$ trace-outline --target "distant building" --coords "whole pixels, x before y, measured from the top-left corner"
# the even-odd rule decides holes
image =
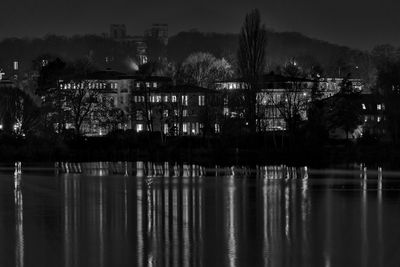
[[[151,25],[151,27],[145,31],[145,37],[150,37],[159,40],[165,45],[167,45],[169,36],[168,33],[168,24],[164,24],[156,23]]]
[[[133,45],[137,48],[135,52],[138,65],[142,65],[147,63],[148,59],[147,50],[147,45],[144,39],[144,36],[129,36],[127,33],[127,28],[125,24],[111,24],[110,27],[110,38],[116,41],[123,43],[127,45]],[[106,57],[105,59],[106,63],[108,63],[113,60],[111,59],[113,58]]]
[[[361,106],[363,117],[363,124],[361,127],[363,137],[364,136],[369,136],[375,138],[381,138],[385,136],[387,132],[386,131],[386,110],[385,103],[383,97],[375,94],[362,94],[361,97],[362,102]]]
[[[307,120],[307,114],[305,104],[311,101],[311,93],[314,83],[312,80],[297,78],[292,78],[279,75],[267,74],[262,77],[256,97],[256,109],[257,125],[259,125],[259,131],[277,131],[286,130],[286,124],[285,119],[282,113],[283,109],[282,101],[295,101],[299,109],[298,112],[303,120]],[[224,98],[224,105],[223,112],[225,116],[233,118],[244,118],[245,110],[245,95],[247,90],[247,84],[242,80],[221,81],[215,84],[217,90],[225,91]],[[230,104],[233,100],[236,104]]]
[[[340,91],[340,87],[343,80],[343,78],[321,78],[319,81],[319,88],[322,94],[321,98],[326,98],[332,96],[336,94]],[[352,82],[353,87],[356,91],[360,92],[364,90],[365,86],[362,80],[360,79],[350,79],[348,80]]]
[[[110,36],[112,39],[119,40],[125,39],[127,36],[127,29],[125,24],[111,24],[110,27]]]

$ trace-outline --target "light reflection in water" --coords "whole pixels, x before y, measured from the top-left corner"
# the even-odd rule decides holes
[[[16,247],[15,256],[16,264],[15,266],[19,267],[23,267],[24,265],[24,221],[23,210],[24,212],[23,205],[23,198],[21,186],[21,174],[20,163],[18,163],[15,168],[14,177],[14,201],[15,211],[16,217],[15,215],[16,226],[15,230],[16,236]]]
[[[213,168],[209,170],[197,165],[137,162],[133,164],[117,163],[122,168],[119,175],[102,175],[107,172],[88,175],[67,173],[59,176],[62,212],[60,218],[64,266],[109,266],[110,262],[118,261],[115,266],[135,265],[141,266],[335,266],[337,261],[339,233],[336,213],[344,208],[337,204],[349,193],[337,186],[338,182],[333,179],[318,181],[314,177],[312,171],[306,167],[294,168],[282,165],[272,166],[259,166],[255,169],[235,168]],[[363,167],[361,174],[361,188],[358,173],[352,184],[352,189],[358,197],[354,202],[348,202],[348,213],[357,208],[357,228],[353,229],[359,246],[355,252],[358,265],[367,265],[369,259],[366,255],[371,252],[371,232],[374,225],[368,219],[374,218],[377,231],[379,266],[384,266],[383,249],[384,240],[383,187],[382,171],[373,177],[367,177]],[[14,203],[16,215],[16,259],[23,267],[24,249],[24,236],[22,194],[19,175],[15,179]],[[110,169],[117,168],[104,163],[97,165]],[[309,261],[318,254],[317,265]],[[377,197],[377,206],[370,206],[375,201],[371,196]],[[378,194],[372,193],[376,186]],[[25,202],[29,204],[27,200],[24,190]],[[315,191],[316,184],[321,186]],[[217,176],[210,178],[210,173]]]

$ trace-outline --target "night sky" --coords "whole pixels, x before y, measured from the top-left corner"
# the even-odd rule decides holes
[[[232,0],[228,1],[218,0],[145,0],[141,1],[125,0],[0,0],[1,11],[0,22],[0,38],[26,36],[31,37],[42,36],[48,33],[71,35],[76,34],[108,32],[110,23],[123,23],[127,25],[129,35],[140,35],[147,26],[155,22],[168,23],[170,28],[170,34],[174,34],[180,31],[196,28],[202,31],[231,32],[238,32],[246,12],[257,6],[262,14],[262,18],[267,27],[279,31],[297,31],[309,36],[336,43],[364,49],[371,49],[375,44],[390,43],[396,46],[400,46],[400,35],[398,31],[400,24],[400,1],[396,0],[249,0]]]

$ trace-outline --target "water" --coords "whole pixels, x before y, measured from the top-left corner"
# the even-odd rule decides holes
[[[175,166],[167,164],[120,164],[111,171],[110,165],[97,163],[81,166],[80,173],[54,173],[53,169],[22,168],[22,174],[17,170],[3,168],[0,177],[0,266],[278,266],[397,266],[400,259],[400,179],[400,173],[374,170],[370,172],[356,167],[351,170],[313,170],[308,168],[262,167],[255,169],[201,168],[197,166]]]

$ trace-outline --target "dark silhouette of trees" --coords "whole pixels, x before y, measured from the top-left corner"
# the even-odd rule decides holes
[[[246,108],[246,117],[250,131],[254,133],[256,130],[256,97],[261,77],[265,70],[266,64],[266,59],[265,52],[267,41],[267,33],[264,25],[261,25],[261,21],[259,11],[256,9],[246,15],[244,23],[241,29],[239,37],[238,62],[239,72],[248,85],[248,90],[246,96],[247,107]]]
[[[343,130],[346,134],[346,139],[349,139],[349,134],[359,127],[362,123],[361,102],[360,96],[360,92],[355,91],[351,81],[350,80],[350,75],[343,79],[340,85],[340,92],[333,97],[329,107],[328,116],[329,128],[332,129],[338,128]]]

